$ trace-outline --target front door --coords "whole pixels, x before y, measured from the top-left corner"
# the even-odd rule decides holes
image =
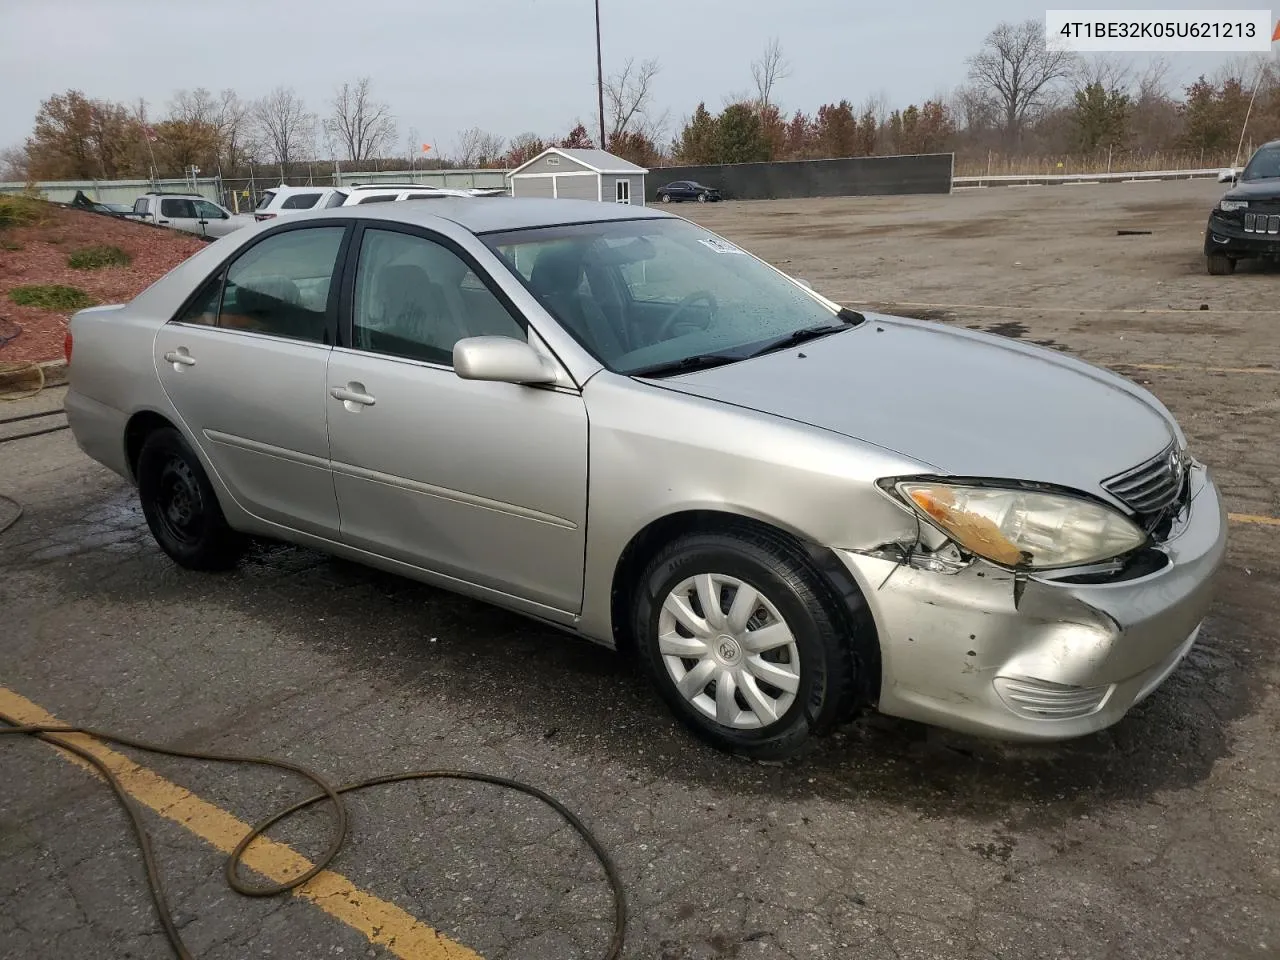
[[[159,330],[154,345],[155,367],[165,391],[192,438],[237,501],[246,511],[273,523],[334,539],[338,532],[337,504],[330,471],[326,415],[326,365],[336,334],[337,297],[333,280],[347,228],[339,223],[292,228],[268,235],[239,252],[229,265],[210,278],[182,312]]]
[[[444,239],[413,228],[369,228],[361,234],[346,346],[334,349],[329,362],[329,436],[343,542],[538,605],[549,613],[576,613],[581,605],[586,513],[587,423],[584,401],[575,390],[462,380],[452,370],[452,345],[464,336],[497,335],[526,339],[524,324],[480,276],[484,270]]]
[[[232,231],[233,223],[227,211],[215,204],[207,200],[198,199],[192,201],[197,215],[197,219],[202,235],[213,238],[221,237]]]

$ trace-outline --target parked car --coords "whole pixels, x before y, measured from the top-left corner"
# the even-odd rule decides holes
[[[248,215],[234,214],[226,208],[197,194],[177,194],[150,192],[136,199],[129,217],[214,239],[223,236],[255,222]]]
[[[701,184],[695,181],[675,181],[658,188],[657,197],[661,202],[692,200],[700,202],[720,201],[722,198],[719,190]]]
[[[115,217],[123,217],[133,212],[133,207],[126,204],[100,202],[89,197],[81,190],[77,190],[72,200],[64,204],[73,208]]]
[[[1233,273],[1239,260],[1253,258],[1280,260],[1280,140],[1267,142],[1258,148],[1236,178],[1233,172],[1232,186],[1219,201],[1210,214],[1205,232],[1204,252],[1208,274],[1225,275]]]
[[[348,190],[334,187],[306,187],[282,185],[264,190],[261,194],[253,214],[254,219],[258,221],[273,219],[279,216],[315,209],[324,209],[342,206],[348,196]]]
[[[476,597],[638,656],[674,713],[716,747],[759,757],[788,756],[865,704],[899,716],[1002,739],[1057,740],[1111,726],[1167,678],[1195,643],[1225,551],[1226,517],[1217,488],[1167,408],[1134,382],[1050,350],[938,323],[850,311],[704,228],[658,209],[572,200],[516,199],[493,204],[457,198],[316,211],[242,230],[191,257],[127,304],[83,309],[69,321],[67,415],[85,453],[134,482],[155,541],[178,565],[203,571],[235,565],[248,535],[291,541]]]
[[[413,199],[438,199],[448,197],[458,197],[467,198],[475,195],[472,191],[452,188],[443,188],[421,184],[370,184],[366,185],[353,185],[343,205],[348,206]]]

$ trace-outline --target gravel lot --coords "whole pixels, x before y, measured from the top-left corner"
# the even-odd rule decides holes
[[[129,487],[79,454],[66,432],[0,445],[0,491],[24,502],[27,515],[0,538],[0,683],[63,719],[207,749],[291,757],[343,780],[423,766],[454,766],[522,777],[569,801],[617,857],[633,913],[628,958],[1001,958],[1259,958],[1280,957],[1280,685],[1278,527],[1257,520],[1280,515],[1278,272],[1245,268],[1231,278],[1204,274],[1200,233],[1218,184],[1180,183],[975,190],[942,196],[675,206],[846,303],[936,318],[1057,346],[1147,383],[1181,420],[1200,457],[1213,465],[1237,520],[1215,610],[1197,647],[1172,679],[1119,726],[1090,738],[1048,747],[1004,747],[875,716],[852,723],[800,764],[767,767],[730,760],[691,741],[611,654],[470,601],[293,548],[264,548],[232,575],[204,576],[177,570],[151,543]],[[350,841],[334,869],[488,958],[588,958],[603,955],[610,913],[606,886],[573,836],[530,802],[469,785],[405,785],[353,799]],[[38,743],[0,743],[0,958],[165,958],[126,823],[100,785]],[[171,822],[150,817],[180,926],[200,958],[392,956],[302,899],[244,900],[222,887],[220,855]],[[149,766],[250,823],[303,789],[278,775],[142,757]],[[324,842],[321,821],[280,831],[281,838],[314,856]],[[964,409],[964,370],[956,370],[954,415],[983,416],[999,431],[1000,411]],[[0,409],[0,418],[61,402],[53,391]]]

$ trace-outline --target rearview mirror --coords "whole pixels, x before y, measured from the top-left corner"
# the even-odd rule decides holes
[[[526,342],[514,338],[501,336],[478,336],[458,340],[453,349],[453,365],[456,373],[461,379],[503,382],[518,384],[541,384],[557,382],[558,376],[552,364]]]

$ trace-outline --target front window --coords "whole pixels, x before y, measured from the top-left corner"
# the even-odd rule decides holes
[[[224,211],[216,205],[206,200],[193,200],[196,211],[201,218],[206,219],[220,219],[224,218]]]
[[[732,244],[687,221],[663,218],[600,222],[485,235],[481,237],[573,336],[614,372],[629,374],[709,356],[721,362],[742,359],[797,331],[839,329],[845,317],[800,286]]]
[[[1241,180],[1248,181],[1275,178],[1280,178],[1280,146],[1259,149],[1250,160],[1242,173]]]

